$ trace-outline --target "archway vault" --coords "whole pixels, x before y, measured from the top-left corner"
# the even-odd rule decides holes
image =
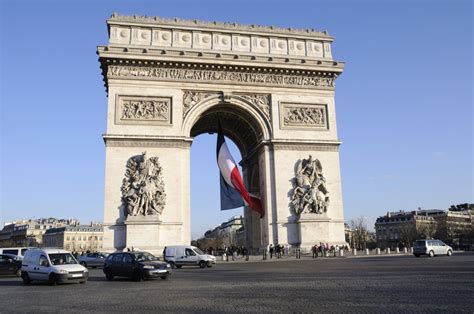
[[[227,96],[224,100],[221,96],[216,96],[196,104],[186,117],[183,125],[185,136],[195,137],[204,133],[217,133],[219,128],[220,123],[224,134],[236,143],[244,159],[253,154],[260,146],[260,144],[269,140],[271,136],[271,128],[268,122],[268,118],[257,108],[253,104],[238,96]]]

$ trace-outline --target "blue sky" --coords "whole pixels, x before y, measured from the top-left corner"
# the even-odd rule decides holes
[[[339,138],[343,141],[340,151],[345,216],[347,220],[363,215],[372,223],[376,217],[389,210],[424,208],[446,208],[455,203],[473,202],[473,42],[472,1],[466,1],[237,1],[7,1],[1,2],[1,112],[0,225],[12,219],[49,216],[79,218],[82,222],[101,221],[103,213],[104,165],[105,148],[101,136],[106,127],[106,99],[95,46],[107,44],[106,20],[111,13],[148,15],[327,30],[334,36],[333,57],[346,63],[345,73],[337,80],[336,99]],[[192,214],[193,237],[232,216],[242,214],[242,209],[219,212],[218,177],[214,154],[215,136],[202,135],[195,139],[191,152]]]

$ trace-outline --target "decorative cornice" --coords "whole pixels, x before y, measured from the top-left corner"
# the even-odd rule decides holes
[[[312,151],[327,151],[338,152],[341,142],[337,141],[281,141],[275,140],[277,141],[272,141],[273,151],[280,150],[291,150],[311,152]]]
[[[158,136],[136,135],[116,135],[104,134],[103,139],[107,147],[151,147],[174,148],[190,148],[192,142],[192,138],[180,137],[174,137],[170,136],[168,137]]]
[[[195,27],[213,29],[222,29],[236,31],[261,32],[272,33],[276,34],[297,35],[312,36],[323,37],[331,40],[332,38],[327,31],[320,31],[312,29],[305,29],[285,28],[274,26],[265,26],[252,24],[250,25],[226,22],[221,22],[213,21],[213,22],[197,20],[191,20],[176,18],[171,19],[154,16],[154,17],[139,15],[134,15],[130,16],[113,13],[108,21],[109,23],[114,22],[124,22],[143,23],[163,25],[177,26]]]

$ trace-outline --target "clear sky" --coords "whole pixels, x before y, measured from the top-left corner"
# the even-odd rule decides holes
[[[447,209],[452,203],[473,202],[473,9],[471,1],[452,0],[440,1],[239,1],[11,1],[1,0],[1,120],[1,149],[0,224],[18,218],[59,217],[63,218],[76,217],[82,222],[101,221],[103,217],[104,161],[105,149],[101,136],[106,130],[106,97],[95,47],[107,44],[106,20],[111,13],[148,15],[327,30],[334,36],[333,57],[346,63],[345,73],[337,80],[336,103],[339,137],[343,142],[340,151],[345,216],[347,220],[363,215],[373,224],[374,219],[389,210],[428,208]],[[215,135],[202,135],[196,138],[191,150],[192,224],[194,237],[234,215],[243,214],[241,209],[219,212],[217,167],[215,161]]]

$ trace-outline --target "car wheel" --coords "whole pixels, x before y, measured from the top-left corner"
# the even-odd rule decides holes
[[[51,274],[50,275],[48,280],[48,284],[51,286],[53,286],[57,284],[57,278],[55,274],[53,273]]]
[[[420,254],[414,254],[415,257],[420,257]]]
[[[161,276],[160,278],[163,280],[167,280],[168,278],[168,276]]]
[[[434,251],[431,250],[431,252],[430,250],[428,256],[430,257],[434,257]]]
[[[169,262],[168,264],[170,265],[173,270],[176,266],[177,265],[173,262]]]
[[[182,267],[182,265],[176,265],[176,268],[181,269]]]
[[[452,255],[452,251],[450,250],[447,251],[447,256],[451,256]]]
[[[83,266],[87,268],[87,263],[83,261],[82,261],[79,263]]]
[[[107,269],[103,272],[105,272],[106,278],[108,281],[112,281],[114,278],[113,274],[112,274],[111,270]]]
[[[23,283],[26,285],[30,284],[31,281],[29,276],[27,272],[22,272],[22,275]]]
[[[207,266],[207,262],[205,261],[200,261],[199,264],[200,269],[201,268],[205,268]]]
[[[134,271],[132,279],[135,281],[139,282],[143,280],[143,275],[141,271],[137,269],[137,270]]]

